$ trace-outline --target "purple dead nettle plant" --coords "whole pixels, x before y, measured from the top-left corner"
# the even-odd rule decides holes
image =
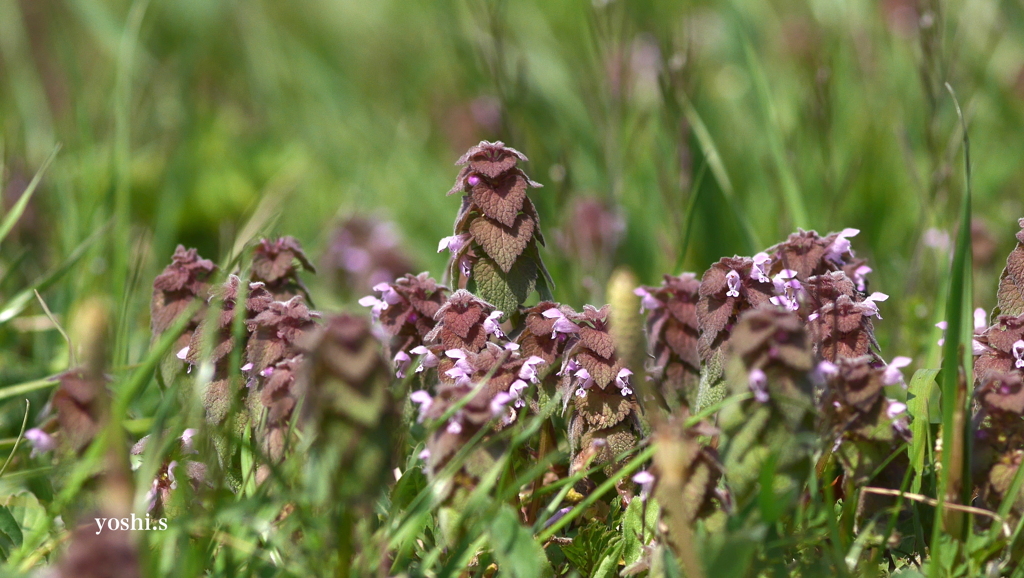
[[[695,407],[700,374],[700,358],[697,346],[700,335],[696,309],[699,296],[700,282],[693,273],[685,273],[677,277],[666,275],[660,287],[639,287],[635,292],[641,299],[641,313],[646,311],[648,315],[645,330],[651,357],[647,371],[660,389],[663,397],[673,408],[682,404],[690,408]],[[755,258],[755,268],[760,262]]]
[[[164,333],[191,304],[203,301],[207,295],[211,278],[217,268],[213,262],[200,257],[196,249],[187,249],[179,244],[172,258],[172,262],[154,279],[151,306],[151,329],[154,340]],[[194,314],[172,348],[172,352],[179,353],[188,346],[195,331],[206,313],[205,309],[200,308]],[[171,359],[160,365],[159,377],[164,381],[170,381],[181,369],[181,364]]]
[[[353,216],[340,223],[332,233],[330,243],[320,262],[322,270],[332,284],[348,294],[363,295],[380,283],[388,283],[414,270],[411,260],[402,246],[403,241],[393,222],[368,216]]]
[[[997,288],[997,301],[991,326],[979,328],[986,321],[983,311],[975,314],[974,360],[975,395],[978,411],[974,418],[975,433],[972,469],[973,481],[978,489],[981,502],[989,508],[996,509],[1001,505],[1011,488],[1012,481],[1024,461],[1024,383],[1024,218],[1018,222],[1022,229],[1016,236],[1017,244],[1008,256]],[[1024,513],[1024,492],[1014,498],[1011,514],[1014,524]]]
[[[283,460],[287,429],[297,400],[294,374],[303,361],[300,344],[316,326],[320,315],[306,306],[306,290],[298,276],[300,268],[312,272],[313,268],[298,242],[289,236],[274,240],[261,239],[252,252],[251,280],[246,286],[238,276],[232,275],[221,285],[208,290],[208,306],[216,310],[204,313],[185,346],[176,355],[189,366],[208,362],[211,369],[203,395],[207,421],[214,425],[223,424],[234,406],[249,408],[241,422],[253,427],[264,456],[273,461]],[[212,264],[179,247],[174,263],[154,283],[154,327],[169,324],[185,308],[180,304],[173,317],[166,309],[169,291],[186,280],[201,276],[203,283],[213,269]],[[240,314],[245,324],[240,340],[235,336],[235,321]],[[223,459],[227,459],[224,439],[214,439]],[[196,279],[187,293],[191,294],[201,286]],[[244,312],[236,310],[244,292]],[[231,367],[234,359],[240,360],[240,367]]]
[[[541,186],[531,180],[517,165],[528,160],[522,153],[499,142],[483,141],[461,157],[456,164],[464,165],[448,194],[463,193],[462,204],[455,222],[453,234],[440,242],[439,251],[450,250],[449,276],[457,288],[465,282],[466,288],[508,315],[512,315],[536,289],[542,298],[549,298],[553,285],[539,254],[538,246],[545,243],[536,209],[527,194],[528,188]]]
[[[552,337],[563,335],[568,339],[560,372],[563,403],[567,410],[571,410],[569,419],[570,471],[575,472],[587,469],[589,463],[606,465],[607,473],[614,470],[620,454],[635,447],[642,433],[637,400],[632,387],[632,370],[626,367],[616,351],[614,340],[609,331],[609,306],[599,309],[586,305],[582,313],[554,308],[547,309],[542,315],[552,320]]]
[[[183,507],[184,503],[172,504],[172,492],[178,488],[178,479],[183,473],[188,481],[193,492],[198,491],[204,484],[208,485],[206,465],[198,459],[198,451],[195,446],[196,429],[190,428],[183,431],[181,436],[175,440],[170,452],[163,459],[146,495],[147,511],[159,515],[164,514],[173,515]],[[130,452],[132,456],[144,456],[151,442],[151,436],[146,435],[134,445]]]
[[[285,236],[273,240],[261,239],[254,249],[251,270],[251,281],[263,283],[266,289],[278,300],[284,301],[301,294],[309,301],[309,293],[298,274],[301,269],[315,274],[316,271],[297,240],[290,236]]]
[[[435,317],[446,300],[449,289],[437,283],[424,272],[415,276],[408,274],[392,282],[380,282],[372,288],[379,296],[369,295],[360,299],[358,304],[371,308],[374,319],[379,322],[381,333],[380,338],[386,343],[386,353],[393,361],[397,372],[403,374],[410,363],[413,355],[427,355],[428,351],[424,347],[425,340],[436,327]],[[422,367],[432,364],[436,366],[436,355],[424,357]]]

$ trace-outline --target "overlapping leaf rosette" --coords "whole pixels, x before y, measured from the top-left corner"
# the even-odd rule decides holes
[[[372,287],[381,297],[370,295],[360,299],[359,304],[371,308],[374,319],[379,322],[387,350],[386,354],[392,359],[397,369],[408,365],[413,355],[425,354],[424,344],[435,329],[438,312],[447,299],[448,288],[437,283],[425,272],[418,275],[407,274],[391,283],[383,282]]]
[[[1005,268],[1000,278],[993,324],[976,335],[973,343],[975,356],[975,394],[978,410],[975,420],[976,426],[973,459],[973,475],[982,502],[989,508],[997,509],[1010,490],[1013,478],[1024,460],[1024,230],[1017,233],[1018,243],[1008,257]],[[1018,520],[1024,513],[1024,491],[1020,491],[1013,502],[1013,514]],[[1018,224],[1024,229],[1024,218]]]
[[[543,299],[549,299],[553,284],[538,252],[537,244],[544,245],[537,210],[527,195],[528,188],[541,186],[528,178],[516,164],[527,159],[522,153],[499,142],[483,142],[471,148],[455,164],[464,166],[449,194],[464,193],[452,236],[442,239],[439,250],[449,249],[451,256],[449,270],[451,280],[466,279],[465,287],[508,315],[513,315],[535,289]]]
[[[459,290],[437,311],[437,325],[426,341],[431,344],[426,349],[420,366],[437,367],[439,383],[437,390],[439,403],[471,395],[477,404],[486,400],[493,415],[486,419],[500,418],[493,427],[500,428],[513,422],[517,418],[518,408],[526,408],[526,391],[538,382],[540,369],[549,364],[543,357],[523,354],[519,344],[508,340],[497,321],[501,314],[494,307],[464,290]],[[449,455],[447,434],[460,435],[462,431],[462,420],[467,414],[457,413],[448,420],[443,431],[433,437],[428,447],[431,454],[430,464],[442,463]],[[414,392],[414,400],[422,407],[438,407],[427,391]],[[487,421],[470,419],[470,425],[481,425]]]
[[[213,262],[200,257],[196,249],[186,249],[183,245],[178,245],[172,257],[172,262],[154,279],[151,306],[151,329],[154,340],[164,333],[191,304],[205,299],[208,293],[211,277],[217,268]],[[200,308],[193,315],[186,326],[185,331],[178,337],[171,351],[177,352],[189,345],[193,334],[205,315],[205,310]],[[160,376],[165,382],[171,380],[181,369],[181,363],[171,357],[160,365]]]
[[[207,421],[214,425],[224,423],[233,404],[240,400],[245,385],[237,369],[231,366],[232,352],[237,347],[244,349],[248,340],[248,331],[244,334],[242,343],[236,343],[234,324],[237,315],[242,315],[245,321],[251,320],[269,308],[274,299],[261,283],[250,283],[246,286],[244,295],[239,295],[243,283],[237,275],[231,275],[226,282],[212,289],[208,303],[217,310],[205,315],[187,347],[178,352],[178,356],[192,367],[206,360],[213,365],[213,373],[203,399]],[[243,300],[244,312],[236,312],[240,296]]]
[[[698,347],[702,368],[697,405],[702,408],[721,400],[724,396],[723,347],[729,340],[738,316],[745,310],[770,306],[796,312],[804,320],[812,324],[812,335],[818,355],[833,361],[838,357],[857,357],[877,350],[870,318],[878,315],[877,303],[888,297],[880,292],[866,296],[868,266],[854,255],[849,239],[860,232],[855,229],[847,229],[821,238],[815,231],[797,231],[786,240],[750,258],[742,257],[723,258],[705,273],[700,284],[697,317],[700,336]]]
[[[284,301],[296,295],[302,295],[309,301],[309,293],[298,274],[301,269],[316,274],[316,269],[311,263],[298,241],[289,235],[272,240],[262,238],[254,249],[251,270],[251,281],[261,282],[276,300]]]
[[[548,308],[541,315],[552,320],[552,339],[562,334],[571,339],[565,349],[561,371],[563,401],[571,412],[569,423],[569,441],[572,460],[570,466],[572,472],[586,469],[593,459],[592,465],[607,464],[606,470],[610,472],[617,463],[618,456],[636,445],[641,435],[638,404],[631,383],[632,372],[620,358],[609,330],[609,305],[599,309],[586,304],[581,314],[564,308]]]
[[[348,507],[369,497],[382,485],[393,461],[392,441],[397,417],[390,389],[390,372],[381,352],[381,344],[374,334],[369,319],[349,314],[326,316],[324,324],[307,343],[306,362],[299,372],[299,396],[305,399],[300,423],[311,438],[306,474],[306,482],[318,504]]]
[[[752,393],[750,397],[742,402],[727,404],[719,413],[719,427],[722,433],[721,451],[727,484],[737,505],[741,509],[758,495],[758,483],[768,464],[772,464],[774,477],[772,485],[774,496],[795,498],[797,488],[802,487],[810,471],[811,457],[818,444],[815,428],[815,413],[811,373],[814,368],[814,358],[803,320],[796,313],[778,308],[762,308],[741,313],[728,345],[726,375],[730,395]]]
[[[641,299],[641,312],[648,311],[645,331],[651,357],[648,373],[658,385],[664,398],[672,408],[683,405],[691,408],[695,407],[700,375],[701,360],[697,345],[700,337],[697,309],[699,297],[700,282],[693,273],[685,273],[679,276],[666,275],[660,287],[638,287],[635,292]]]
[[[906,405],[885,395],[884,387],[903,383],[900,369],[909,359],[897,358],[886,368],[877,367],[875,355],[863,355],[858,357],[841,357],[834,363],[823,361],[816,367],[816,377],[824,382],[824,392],[819,402],[819,422],[823,439],[832,441],[832,450],[842,464],[848,483],[899,488],[907,463],[906,453],[902,452],[892,457],[902,444],[911,440]],[[884,471],[877,470],[884,465]]]

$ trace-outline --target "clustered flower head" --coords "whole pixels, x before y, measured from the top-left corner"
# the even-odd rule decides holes
[[[731,394],[752,394],[750,398],[723,408],[719,413],[719,426],[723,434],[722,456],[731,491],[741,507],[756,494],[756,485],[770,454],[757,448],[769,448],[774,458],[776,488],[795,488],[804,482],[810,466],[810,457],[814,450],[808,441],[808,434],[814,431],[813,388],[810,377],[814,364],[813,353],[803,321],[796,312],[777,307],[765,307],[746,311],[740,315],[725,351],[727,383]]]
[[[641,299],[641,312],[648,311],[645,331],[652,359],[649,365],[648,372],[658,384],[665,399],[691,407],[695,405],[700,372],[700,357],[697,346],[700,335],[697,311],[700,283],[693,273],[685,273],[677,277],[666,275],[661,287],[639,287],[635,292]],[[754,258],[754,268],[758,268],[758,259]]]
[[[194,429],[188,428],[178,437],[170,453],[163,459],[146,495],[147,511],[157,515],[168,514],[168,508],[171,504],[172,492],[178,488],[178,477],[183,473],[193,492],[199,491],[202,486],[209,484],[206,465],[197,459],[198,451],[195,447],[194,438],[198,432]],[[147,435],[138,441],[132,448],[130,453],[137,456],[144,455],[150,445],[150,436]],[[180,503],[176,506],[181,507]]]
[[[527,194],[528,187],[540,187],[517,166],[518,162],[527,160],[524,154],[501,143],[483,141],[466,152],[455,164],[464,166],[448,194],[464,193],[462,206],[456,219],[453,235],[441,240],[439,251],[450,250],[450,275],[452,279],[467,278],[467,287],[508,315],[515,311],[541,283],[546,288],[541,291],[542,296],[550,290],[552,283],[539,255],[537,244],[544,245],[537,211]]]
[[[370,321],[362,316],[339,314],[326,316],[324,323],[307,343],[304,353],[305,362],[297,374],[299,397],[304,399],[301,424],[307,436],[312,436],[307,481],[318,503],[351,503],[373,495],[373,489],[381,486],[393,463],[392,437],[397,415],[389,388],[391,381],[390,370],[381,352],[382,344],[374,334]]]
[[[190,304],[204,299],[209,289],[210,278],[216,269],[216,265],[211,261],[200,257],[196,249],[187,249],[179,244],[172,258],[172,262],[154,279],[151,306],[151,327],[154,338],[159,337],[171,326]],[[200,308],[193,314],[184,331],[175,342],[172,351],[177,352],[189,344],[193,334],[205,315],[205,310]]]
[[[616,351],[614,340],[609,331],[609,305],[599,309],[586,304],[582,313],[556,308],[546,309],[541,315],[552,320],[552,334],[556,340],[562,334],[568,339],[560,372],[563,403],[572,406],[569,428],[569,440],[572,457],[571,470],[576,471],[583,469],[591,459],[597,464],[608,464],[607,468],[613,468],[616,456],[633,447],[639,440],[640,431],[637,400],[633,390],[632,372],[624,363]]]
[[[237,346],[244,349],[248,340],[247,334],[243,343],[237,345],[233,329],[242,282],[238,276],[231,275],[225,283],[211,289],[208,303],[217,306],[219,310],[212,319],[207,314],[194,333],[188,346],[178,352],[177,356],[190,366],[199,364],[206,353],[205,348],[209,349],[208,361],[213,365],[214,370],[211,382],[205,394],[204,404],[208,421],[215,424],[223,422],[233,402],[241,392],[239,383],[231,384],[231,376],[238,372],[230,366],[231,353]],[[245,310],[243,314],[246,320],[250,320],[268,309],[274,299],[261,283],[248,283],[243,304]]]
[[[213,370],[211,381],[203,393],[207,420],[213,424],[223,423],[234,405],[248,397],[250,414],[243,422],[252,426],[265,456],[276,462],[283,458],[288,425],[298,397],[295,376],[302,363],[301,344],[317,326],[320,314],[309,309],[305,301],[305,288],[298,276],[299,269],[314,271],[299,244],[292,236],[274,240],[261,239],[254,250],[251,271],[252,280],[246,284],[236,275],[230,275],[226,282],[209,290],[209,303],[218,308],[214,314],[204,314],[188,342],[176,355],[190,367],[202,363],[211,363]],[[172,267],[181,268],[183,263],[208,274],[213,265],[197,262],[195,254],[179,249]],[[164,272],[154,285],[158,293],[183,274],[177,270]],[[240,312],[243,318],[245,330],[240,343],[235,334],[235,321]],[[264,478],[268,470],[262,466],[257,478]],[[232,359],[240,359],[240,367],[233,367]],[[158,310],[156,293],[154,293],[154,311]],[[232,358],[232,351],[240,351],[238,358]],[[243,312],[236,311],[240,303],[244,308]]]
[[[884,387],[903,382],[899,370],[911,361],[906,358],[896,358],[884,369],[876,366],[874,357],[870,355],[840,358],[833,364],[827,361],[819,362],[829,368],[818,368],[823,379],[822,388],[823,392],[818,403],[820,428],[823,436],[834,441],[833,448],[851,479],[858,483],[869,483],[876,469],[882,465],[880,459],[885,459],[902,443],[910,440],[905,404],[886,397]],[[865,451],[870,446],[873,451]]]
[[[981,326],[986,320],[983,311],[975,316],[974,354],[975,397],[979,411],[975,418],[976,427],[972,460],[974,482],[979,490],[979,502],[994,510],[1001,506],[1024,459],[1024,376],[1024,218],[1018,222],[1022,230],[1015,235],[1018,242],[1007,258],[1005,268],[1000,277],[992,325],[986,328]],[[1013,503],[1011,514],[1017,519],[1024,515],[1024,505],[1018,497]]]
[[[374,319],[378,321],[384,333],[389,340],[388,347],[389,356],[394,357],[401,352],[409,354],[416,348],[423,345],[437,324],[435,317],[446,300],[448,288],[437,283],[424,272],[418,275],[408,274],[392,282],[381,282],[373,287],[374,293],[380,293],[379,297],[372,295],[361,298],[358,304],[371,308]]]
[[[289,235],[274,240],[261,239],[254,249],[251,270],[251,281],[264,283],[266,289],[278,300],[286,300],[296,295],[302,295],[309,299],[308,291],[298,275],[300,268],[314,274],[316,271],[298,241]]]
[[[353,216],[338,225],[331,234],[331,240],[323,257],[320,261],[321,267],[336,286],[359,295],[364,294],[380,283],[388,283],[414,270],[408,254],[402,249],[402,241],[393,222],[366,216]]]

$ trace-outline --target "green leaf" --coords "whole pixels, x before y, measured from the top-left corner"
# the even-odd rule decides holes
[[[531,578],[554,575],[544,550],[534,538],[531,531],[521,525],[515,512],[507,505],[502,505],[488,528],[489,540],[502,575],[520,578]]]
[[[13,549],[21,545],[23,538],[21,530],[10,511],[5,506],[0,506],[0,549],[5,559]]]
[[[50,521],[45,508],[34,494],[25,490],[9,497],[5,500],[4,508],[12,517],[18,528],[18,533],[22,536],[19,540],[22,551],[33,551],[40,547],[47,538],[46,534],[39,531]],[[27,531],[28,538],[24,537]]]
[[[602,556],[610,547],[615,546],[618,542],[616,535],[602,522],[595,520],[581,528],[570,544],[562,545],[562,551],[573,569],[584,575],[593,575],[602,560]]]
[[[652,497],[645,502],[638,497],[631,501],[622,518],[623,540],[622,556],[627,566],[639,560],[643,553],[643,546],[650,542],[657,527],[659,507],[656,501]]]
[[[537,269],[533,260],[528,258],[519,258],[507,273],[504,273],[493,260],[486,257],[480,256],[473,265],[471,281],[474,285],[469,289],[482,299],[493,305],[499,310],[505,312],[506,317],[512,312],[517,310],[533,291],[536,285]]]
[[[913,376],[908,386],[908,397],[907,404],[908,412],[912,419],[911,423],[912,439],[910,447],[910,456],[915,475],[911,488],[912,492],[916,493],[920,492],[925,471],[926,455],[931,451],[930,408],[930,401],[937,393],[935,379],[939,372],[939,369],[919,369]]]

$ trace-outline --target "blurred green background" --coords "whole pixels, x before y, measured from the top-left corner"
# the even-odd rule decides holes
[[[614,265],[630,265],[644,283],[658,283],[661,273],[700,272],[721,256],[755,253],[800,227],[821,231],[860,228],[853,247],[874,267],[870,288],[890,294],[877,330],[885,356],[920,353],[933,340],[956,214],[963,187],[961,135],[945,81],[955,89],[969,122],[974,164],[976,302],[993,306],[995,282],[1023,212],[1021,138],[1024,125],[1024,3],[1015,1],[815,0],[757,2],[582,1],[428,1],[0,0],[0,132],[5,214],[58,142],[63,145],[24,216],[0,249],[0,302],[6,303],[84,250],[63,274],[40,289],[58,319],[71,314],[80,298],[97,292],[110,295],[121,314],[116,346],[121,363],[136,361],[147,346],[149,284],[180,242],[222,262],[252,221],[261,233],[295,235],[319,263],[337,224],[355,213],[393,220],[415,269],[441,276],[446,255],[435,254],[438,239],[449,234],[459,200],[444,196],[457,174],[454,159],[481,139],[502,140],[531,157],[524,169],[545,187],[534,194],[549,243],[544,255],[557,283],[556,297],[574,306],[603,300],[602,287]],[[36,378],[67,366],[66,347],[33,298],[0,325],[0,385]],[[318,308],[337,308],[358,297],[327,274],[309,280]],[[613,211],[601,222],[576,204],[593,198]]]

